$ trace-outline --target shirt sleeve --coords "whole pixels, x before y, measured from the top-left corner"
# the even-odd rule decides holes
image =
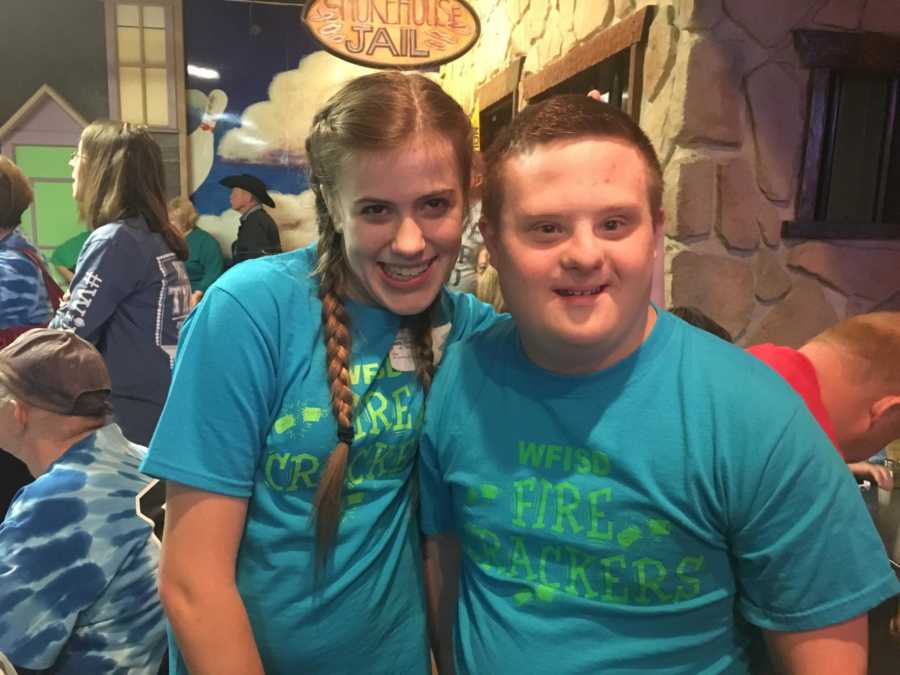
[[[423,430],[420,439],[419,485],[420,526],[424,534],[430,536],[454,529],[453,508],[451,490],[441,466],[441,457],[450,441],[451,430],[444,427],[444,417],[442,413],[446,407],[446,382],[453,378],[441,376],[442,372],[453,368],[453,363],[446,363],[438,371],[428,397]]]
[[[37,495],[37,482],[19,492],[6,519],[0,526],[0,623],[0,649],[15,666],[38,670],[50,668],[54,664],[73,631],[80,613],[98,598],[106,584],[106,578],[101,568],[85,557],[91,543],[91,536],[76,524],[84,517],[83,502],[70,496]]]
[[[205,292],[222,273],[224,268],[224,263],[221,251],[215,239],[210,236],[203,238],[199,257],[199,261],[203,267],[203,275],[196,285],[195,290],[199,290]]]
[[[105,325],[123,299],[136,289],[142,271],[136,261],[143,260],[135,242],[130,237],[119,231],[108,233],[97,230],[87,240],[78,260],[75,273],[69,287],[69,299],[59,309],[50,324],[51,328],[73,331],[81,337],[95,344],[99,343],[103,336]]]
[[[256,468],[270,426],[275,403],[277,355],[277,338],[270,326],[256,319],[267,312],[265,302],[255,303],[253,316],[231,292],[214,285],[185,323],[179,343],[170,392],[141,470],[147,474],[207,491],[237,497],[250,497]]]
[[[779,631],[813,630],[845,621],[865,612],[900,591],[900,585],[890,567],[883,544],[849,471],[807,410],[799,406],[771,452],[749,452],[743,464],[726,483],[731,541],[739,587],[738,609],[747,620],[763,629]]]
[[[492,306],[482,302],[470,293],[446,292],[444,303],[447,312],[452,318],[452,328],[448,339],[451,343],[483,330],[493,325],[500,316]]]

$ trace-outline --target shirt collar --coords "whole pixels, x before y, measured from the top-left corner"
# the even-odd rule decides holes
[[[247,218],[253,213],[262,209],[262,204],[257,204],[239,217],[242,222]]]

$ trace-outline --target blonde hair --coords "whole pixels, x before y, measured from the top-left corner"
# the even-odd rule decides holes
[[[19,225],[22,213],[27,209],[33,198],[33,192],[29,180],[17,165],[5,156],[0,155],[0,230],[11,230]]]
[[[500,285],[499,278],[497,271],[492,265],[488,264],[485,270],[477,276],[475,294],[478,299],[493,306],[499,312],[505,312],[505,303]]]
[[[338,192],[338,174],[343,164],[359,152],[392,151],[423,133],[433,133],[450,141],[457,162],[463,196],[467,200],[472,160],[472,132],[468,118],[460,106],[434,82],[420,75],[385,71],[357,78],[343,87],[315,115],[306,144],[310,188],[314,192],[319,233],[317,248],[318,262],[315,272],[318,276],[332,412],[338,425],[338,439],[320,479],[315,499],[315,520],[317,563],[321,568],[333,546],[341,517],[341,501],[350,448],[353,437],[353,397],[349,376],[351,341],[350,321],[341,296],[352,273],[346,260],[342,235],[335,225],[326,200]],[[427,395],[434,369],[431,336],[431,314],[433,305],[418,315],[407,318],[406,323],[412,334],[417,375]]]
[[[193,228],[199,216],[193,204],[189,198],[179,195],[168,202],[168,209],[170,220],[177,226],[183,229]]]

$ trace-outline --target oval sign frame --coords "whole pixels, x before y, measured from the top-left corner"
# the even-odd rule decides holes
[[[359,27],[337,15],[334,6],[327,6],[329,2],[349,8],[352,0],[310,0],[304,9],[302,21],[315,41],[331,54],[346,61],[370,68],[411,70],[441,65],[460,57],[471,49],[480,37],[481,32],[480,17],[467,0],[418,0],[434,8],[435,16],[443,4],[449,6],[451,20],[455,19],[454,8],[460,7],[471,22],[472,32],[461,47],[454,47],[449,53],[442,51],[439,55],[415,61],[393,63],[372,58],[354,56],[353,52],[334,46],[338,44],[344,45],[354,36],[361,45],[368,39],[380,36],[381,41],[378,46],[394,51],[403,51],[406,58],[418,49],[418,31],[416,26],[397,24],[401,31],[398,42],[387,30],[390,24],[382,24],[376,29],[373,24],[365,25],[366,30],[360,34]],[[452,25],[442,24],[432,30],[440,32],[430,34],[428,38],[439,44],[445,41],[449,47],[460,34],[452,29]],[[369,3],[370,14],[374,14],[373,4],[378,0],[360,0]],[[410,13],[416,0],[409,0],[407,6]],[[348,28],[356,34],[351,36],[347,32]],[[399,19],[399,3],[393,3],[397,6]],[[329,32],[322,34],[322,27]]]

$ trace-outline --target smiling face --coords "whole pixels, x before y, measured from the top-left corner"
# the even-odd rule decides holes
[[[397,314],[410,315],[420,313],[429,307],[448,278],[458,255],[463,225],[464,199],[457,161],[450,143],[441,137],[427,135],[391,152],[357,153],[345,162],[339,174],[336,193],[328,199],[330,211],[336,227],[343,235],[344,252],[351,272],[345,292],[352,299],[367,304],[381,306]]]
[[[649,303],[657,238],[663,230],[661,213],[655,221],[649,205],[646,164],[634,147],[615,139],[588,138],[540,145],[526,154],[514,155],[503,164],[503,201],[499,223],[487,223],[483,231],[493,265],[497,268],[506,304],[517,323],[526,353],[536,364],[550,371],[565,373],[591,372],[614,364],[635,350],[651,331],[656,316]]]

